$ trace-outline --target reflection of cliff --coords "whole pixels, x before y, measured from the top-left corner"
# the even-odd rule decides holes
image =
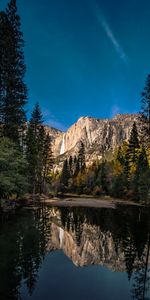
[[[141,266],[141,261],[147,250],[148,225],[147,221],[148,219],[147,211],[141,210],[141,208],[129,208],[124,206],[124,209],[120,208],[115,210],[107,209],[98,209],[86,208],[82,209],[76,208],[54,208],[50,210],[51,230],[51,238],[48,243],[47,250],[56,249],[62,249],[66,256],[68,256],[76,266],[101,265],[105,266],[114,271],[119,271],[123,272],[126,271],[129,279],[131,278],[133,271],[137,270]]]
[[[114,270],[118,270],[123,271],[124,259],[123,253],[116,253],[114,244],[112,236],[110,232],[104,233],[98,228],[95,226],[91,226],[87,224],[83,225],[82,231],[80,239],[80,245],[78,242],[79,236],[76,236],[75,232],[71,230],[67,231],[63,229],[56,224],[52,223],[51,228],[51,240],[48,246],[51,250],[53,244],[54,248],[62,249],[66,256],[70,258],[76,266],[81,266],[94,264],[97,265],[105,265]]]

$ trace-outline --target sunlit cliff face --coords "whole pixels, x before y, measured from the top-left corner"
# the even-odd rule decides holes
[[[119,114],[112,119],[98,119],[87,117],[82,117],[65,132],[65,133],[58,131],[57,132],[49,128],[49,132],[52,137],[53,141],[53,152],[55,157],[64,156],[76,155],[81,141],[83,142],[85,147],[86,157],[87,162],[93,160],[97,158],[101,158],[102,153],[105,152],[114,150],[116,146],[119,146],[124,141],[129,139],[130,134],[132,127],[134,121],[137,121],[138,115],[129,114],[123,115]]]

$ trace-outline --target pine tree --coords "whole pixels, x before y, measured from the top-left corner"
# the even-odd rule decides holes
[[[136,150],[134,149],[139,149],[140,145],[139,144],[138,133],[137,129],[136,122],[134,122],[133,125],[129,140],[129,147],[131,150],[132,148],[134,152]]]
[[[60,180],[61,183],[65,185],[63,186],[68,186],[68,181],[70,177],[70,175],[68,163],[67,158],[64,162],[62,171],[61,175]]]
[[[8,197],[13,195],[20,196],[26,193],[28,187],[27,182],[26,174],[27,170],[27,163],[23,156],[21,151],[18,148],[15,143],[11,140],[7,138],[4,137],[0,139],[0,198],[4,197],[5,199]]]
[[[144,89],[144,90],[142,93],[141,104],[141,108],[139,120],[140,128],[140,136],[142,144],[148,147],[150,146],[150,73],[147,77],[146,82]]]
[[[23,50],[24,46],[23,35],[20,28],[21,26],[20,22],[20,18],[17,12],[16,0],[10,0],[5,13],[1,13],[0,18],[1,27],[0,32],[0,46],[2,54],[0,61],[1,67],[0,65],[1,97],[0,110],[1,120],[3,131],[3,135],[9,137],[16,142],[20,143],[20,134],[23,130],[22,127],[24,126],[26,119],[25,109],[24,108],[27,101],[27,90],[26,86],[24,82],[24,78],[26,69],[24,62],[24,55]]]
[[[54,161],[52,149],[51,138],[49,135],[50,134],[46,134],[44,140],[43,158],[43,189],[45,192],[46,188],[45,186],[46,182],[50,183],[51,181],[53,167]]]
[[[42,124],[43,122],[42,118],[42,114],[38,103],[36,103],[36,104],[33,111],[31,115],[31,119],[28,126],[26,141],[26,151],[27,159],[29,167],[28,172],[29,170],[29,179],[31,191],[34,193],[36,192],[40,192],[40,188],[42,181],[42,172],[43,164],[42,160],[43,160],[44,143],[45,133],[44,128]]]
[[[86,164],[85,163],[85,148],[83,143],[81,140],[80,145],[78,156],[78,160],[79,170],[80,171],[82,172],[85,168]]]
[[[38,101],[35,105],[34,109],[31,115],[30,125],[33,129],[34,130],[34,134],[37,135],[39,128],[41,128],[41,126],[43,123],[43,119],[41,110]]]
[[[51,143],[51,138],[47,132],[43,124],[43,118],[42,113],[40,107],[38,103],[36,103],[33,111],[31,115],[31,119],[28,126],[26,142],[26,152],[28,164],[29,166],[28,171],[29,173],[30,191],[34,193],[39,193],[46,192],[47,190],[46,183],[50,183],[51,176],[53,165],[53,157]]]
[[[74,174],[73,172],[74,177],[76,177],[80,171],[79,165],[79,161],[77,157],[75,155],[74,162]]]
[[[128,190],[129,184],[129,174],[130,170],[129,163],[128,142],[124,142],[122,146],[118,149],[116,157],[114,160],[113,164],[114,166],[114,176],[112,180],[112,192],[113,196],[120,197],[125,197]]]
[[[133,181],[134,185],[134,191],[137,200],[142,200],[146,202],[148,195],[150,191],[150,172],[147,157],[146,153],[145,148],[142,148],[142,149],[139,156],[137,164],[137,168],[135,173]]]
[[[6,51],[5,53],[6,36],[9,37],[9,32],[10,26],[8,21],[7,16],[5,12],[0,12],[0,135],[2,138],[3,132],[4,117],[3,110],[3,100],[5,93],[5,88],[4,79],[5,69],[4,67],[6,58],[5,57]]]
[[[71,175],[73,175],[73,159],[71,155],[69,158],[69,170]]]
[[[44,159],[45,141],[46,135],[44,126],[39,124],[39,127],[35,134],[36,138],[37,150],[37,163],[36,167],[37,171],[37,191],[41,194],[43,189],[43,185],[44,167]],[[37,121],[38,123],[38,118]],[[35,126],[36,127],[37,123]]]
[[[117,161],[122,165],[124,163],[124,159],[121,146],[119,146],[116,157],[116,161]]]
[[[143,149],[141,149],[138,161],[137,172],[141,174],[147,171],[148,169],[149,171],[149,166],[147,156],[146,151],[144,147],[141,148]]]
[[[38,155],[38,151],[37,146],[36,137],[32,128],[29,123],[29,125],[27,130],[26,141],[26,156],[28,164],[28,174],[29,188],[29,192],[31,192],[35,193],[36,189],[36,181],[37,183],[36,176],[36,170],[38,159],[37,160]]]
[[[123,150],[125,151],[124,154],[123,170],[123,172],[122,172],[124,176],[123,176],[124,178],[125,190],[128,190],[129,186],[130,174],[130,159],[128,149],[128,144],[126,149]]]
[[[132,168],[133,164],[135,164],[137,162],[138,156],[138,151],[140,147],[139,142],[137,128],[136,124],[134,121],[133,125],[129,140],[128,150],[127,151],[129,162],[130,168]]]
[[[107,174],[106,161],[104,161],[100,164],[99,169],[98,175],[96,181],[97,185],[99,185],[102,189],[103,192],[106,193],[108,192],[108,185]]]

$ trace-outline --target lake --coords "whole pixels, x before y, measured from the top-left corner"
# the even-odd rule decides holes
[[[101,300],[122,300],[135,299],[142,300],[150,299],[150,274],[149,269],[150,231],[150,212],[148,208],[133,206],[118,205],[117,209],[107,208],[52,208],[44,207],[35,211],[23,209],[7,219],[1,216],[0,223],[0,300],[26,299],[39,300]]]

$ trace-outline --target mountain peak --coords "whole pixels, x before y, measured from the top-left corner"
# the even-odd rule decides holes
[[[87,116],[83,116],[79,117],[79,119],[77,121],[77,122],[84,121],[88,119],[93,119],[91,117]]]

